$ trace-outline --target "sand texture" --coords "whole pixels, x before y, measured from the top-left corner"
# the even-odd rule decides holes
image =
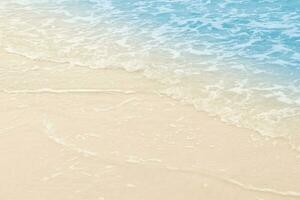
[[[119,70],[96,70],[65,64],[31,59],[17,55],[0,51],[0,178],[0,200],[148,200],[293,200],[300,199],[300,160],[299,153],[292,149],[288,142],[282,139],[265,138],[254,132],[228,125],[201,112],[195,110],[192,106],[186,105],[161,94],[162,85],[146,79],[138,72],[130,73]]]

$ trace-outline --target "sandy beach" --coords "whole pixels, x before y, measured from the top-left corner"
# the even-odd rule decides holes
[[[261,137],[258,133],[226,124],[205,113],[197,111],[191,106],[172,99],[161,94],[164,85],[145,79],[139,71],[131,73],[120,70],[99,70],[72,66],[67,63],[58,63],[32,59],[0,50],[0,127],[0,200],[100,200],[104,199],[115,200],[144,200],[148,199],[165,200],[169,199],[176,200],[293,200],[300,199],[300,153],[292,149],[287,140]]]

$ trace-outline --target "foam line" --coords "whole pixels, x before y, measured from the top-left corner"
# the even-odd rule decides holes
[[[5,90],[7,89],[2,90],[3,93],[12,94],[85,94],[92,93],[90,94],[97,93],[112,93],[129,94],[133,94],[137,92],[135,91],[129,90],[111,89],[57,89],[45,88],[41,88],[43,89],[27,90]]]

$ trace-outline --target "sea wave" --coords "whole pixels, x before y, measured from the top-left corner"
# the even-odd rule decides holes
[[[142,71],[146,77],[159,81],[166,86],[162,93],[182,101],[192,104],[198,109],[209,113],[235,125],[256,130],[266,136],[291,138],[300,136],[299,126],[300,118],[300,43],[300,4],[296,1],[259,0],[254,2],[250,1],[184,1],[180,0],[172,1],[165,0],[157,1],[78,0],[74,1],[67,0],[43,1],[22,0],[14,1],[5,0],[0,2],[0,49],[30,58],[93,68],[121,68],[130,71]]]

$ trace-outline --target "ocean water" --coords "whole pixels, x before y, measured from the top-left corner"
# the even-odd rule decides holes
[[[68,63],[73,66],[114,69],[119,68],[131,71],[142,71],[146,77],[165,84],[165,88],[161,93],[195,106],[198,110],[207,112],[231,124],[255,130],[266,136],[293,138],[300,137],[300,0],[125,0],[1,0],[0,5],[0,49],[35,59]]]

